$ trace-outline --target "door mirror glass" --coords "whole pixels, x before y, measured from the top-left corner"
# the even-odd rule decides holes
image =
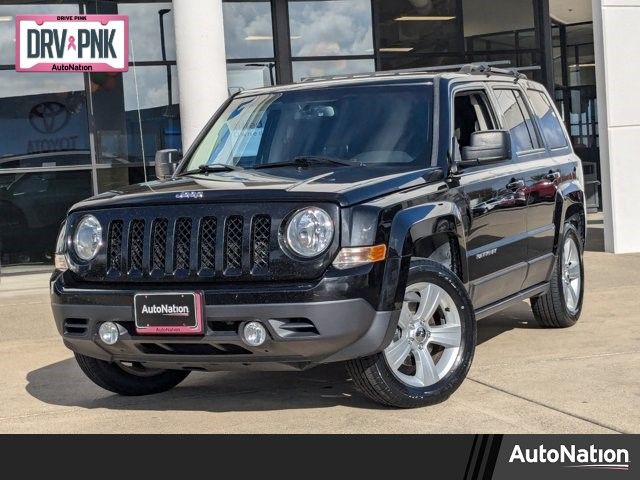
[[[175,149],[164,149],[156,152],[155,159],[155,171],[156,177],[160,180],[166,180],[172,177],[181,159],[179,151]]]
[[[469,146],[462,147],[461,152],[461,161],[458,163],[462,166],[472,166],[498,162],[511,159],[511,139],[509,131],[503,130],[490,130],[488,131],[478,131],[471,134]]]

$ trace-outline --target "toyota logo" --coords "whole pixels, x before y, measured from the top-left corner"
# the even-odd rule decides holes
[[[49,134],[54,133],[65,127],[70,118],[70,113],[66,106],[62,103],[49,101],[41,103],[33,107],[29,113],[29,122],[37,132]]]

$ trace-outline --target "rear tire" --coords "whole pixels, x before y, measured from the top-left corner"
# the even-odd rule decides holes
[[[558,253],[550,279],[549,290],[545,294],[531,299],[531,306],[535,318],[541,326],[552,328],[564,328],[572,326],[577,322],[580,316],[582,307],[584,288],[583,245],[579,233],[573,223],[567,222],[564,227],[564,232],[559,242]]]
[[[403,307],[395,336],[384,351],[368,357],[347,361],[347,369],[359,390],[372,400],[383,405],[401,408],[413,408],[439,403],[447,399],[460,385],[466,376],[473,358],[476,340],[476,323],[473,306],[463,284],[453,272],[439,264],[428,260],[416,260],[411,262]]]
[[[134,363],[130,367],[116,363],[112,363],[75,353],[75,357],[79,366],[88,378],[103,389],[125,396],[138,396],[154,394],[168,391],[184,380],[191,372],[180,370],[150,370]]]

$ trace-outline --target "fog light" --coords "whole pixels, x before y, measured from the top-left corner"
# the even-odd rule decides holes
[[[243,329],[243,339],[248,345],[256,347],[262,345],[266,341],[267,335],[266,330],[264,326],[258,322],[253,321],[246,324]]]
[[[114,345],[118,341],[119,335],[119,330],[117,325],[113,322],[106,322],[101,324],[99,328],[99,335],[101,339],[105,344],[110,345]]]

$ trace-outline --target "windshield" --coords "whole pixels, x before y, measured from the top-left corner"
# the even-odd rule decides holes
[[[324,164],[331,166],[376,166],[400,168],[420,168],[429,164],[432,105],[432,85],[418,84],[358,86],[296,90],[237,98],[231,102],[200,143],[183,171],[206,171],[205,166],[226,165],[244,168],[263,168],[267,165],[282,164],[299,164],[301,160],[306,161],[305,165]]]

